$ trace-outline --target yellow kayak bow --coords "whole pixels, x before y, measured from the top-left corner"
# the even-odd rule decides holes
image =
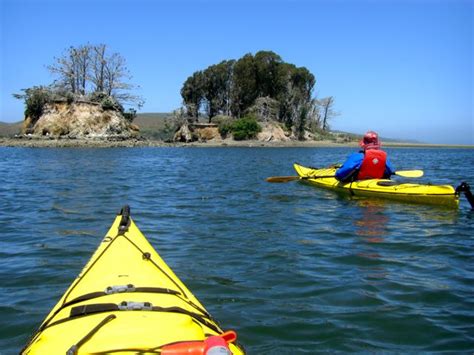
[[[115,220],[99,247],[81,272],[46,318],[23,350],[23,354],[99,354],[114,353],[205,354],[209,347],[216,346],[233,354],[244,354],[243,350],[235,343],[236,336],[234,332],[224,332],[202,305],[161,258],[137,227],[130,216],[130,208],[125,206]]]

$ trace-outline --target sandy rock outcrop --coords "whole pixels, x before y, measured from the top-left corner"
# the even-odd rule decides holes
[[[283,142],[291,140],[287,132],[285,132],[279,124],[275,122],[269,121],[271,122],[266,122],[260,123],[261,127],[262,127],[262,131],[258,133],[257,138],[259,141],[268,142]]]
[[[189,124],[185,123],[175,132],[173,139],[174,142],[183,142],[188,143],[193,141],[193,135],[189,127]]]
[[[218,142],[232,140],[231,135],[226,138],[222,138],[219,132],[218,125],[213,123],[190,123],[186,122],[178,129],[173,138],[173,142],[182,142],[186,143],[195,142]],[[285,132],[281,126],[281,125],[273,121],[269,121],[267,122],[259,122],[262,129],[258,134],[256,138],[258,141],[265,142],[283,142],[290,141],[292,138],[289,132]]]
[[[196,141],[200,142],[204,142],[214,140],[222,140],[218,129],[218,125],[213,123],[184,123],[178,130],[175,134],[173,138],[173,142],[185,142],[187,143]]]
[[[30,117],[25,118],[23,133],[39,136],[47,136],[56,137],[67,136],[73,138],[107,138],[111,137],[130,138],[136,136],[139,130],[138,126],[132,124],[124,118],[120,111],[112,110],[104,110],[100,104],[85,102],[75,102],[73,103],[61,102],[50,103],[45,105],[42,115],[34,123]]]

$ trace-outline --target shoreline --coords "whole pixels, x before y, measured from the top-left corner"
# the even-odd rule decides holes
[[[218,140],[214,141],[185,143],[177,142],[171,143],[157,140],[153,140],[138,138],[122,140],[100,139],[76,139],[14,138],[0,138],[0,147],[50,148],[115,148],[120,147],[124,148],[143,147],[213,147],[239,147],[258,148],[262,147],[275,148],[358,148],[358,142],[347,142],[339,143],[328,140],[322,141],[267,141],[269,142],[254,140],[239,141],[231,140]],[[474,149],[474,145],[456,145],[415,143],[389,142],[383,144],[383,147],[392,148],[455,148]]]

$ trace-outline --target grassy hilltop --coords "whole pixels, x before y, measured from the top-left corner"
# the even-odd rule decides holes
[[[173,130],[172,115],[169,113],[139,113],[134,120],[134,124],[138,125],[140,129],[140,135],[148,139],[165,140],[174,132],[170,132]]]

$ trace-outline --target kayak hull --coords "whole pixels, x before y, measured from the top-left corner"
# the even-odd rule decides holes
[[[387,179],[373,179],[357,181],[350,183],[342,183],[333,177],[317,178],[319,176],[335,176],[336,168],[317,169],[303,166],[299,164],[295,163],[294,168],[299,176],[308,182],[314,185],[353,196],[369,197],[387,199],[405,202],[443,206],[453,208],[459,207],[459,197],[452,186],[448,185],[436,185],[409,183],[400,183]]]
[[[22,352],[24,354],[63,354],[77,346],[76,354],[95,353],[157,353],[168,344],[184,342],[201,342],[211,335],[220,335],[224,332],[202,305],[167,265],[143,235],[130,217],[126,218],[127,227],[125,232],[123,215],[119,215],[94,254],[81,272],[46,318],[36,333]],[[233,354],[243,354],[242,349],[230,342],[229,347]]]

